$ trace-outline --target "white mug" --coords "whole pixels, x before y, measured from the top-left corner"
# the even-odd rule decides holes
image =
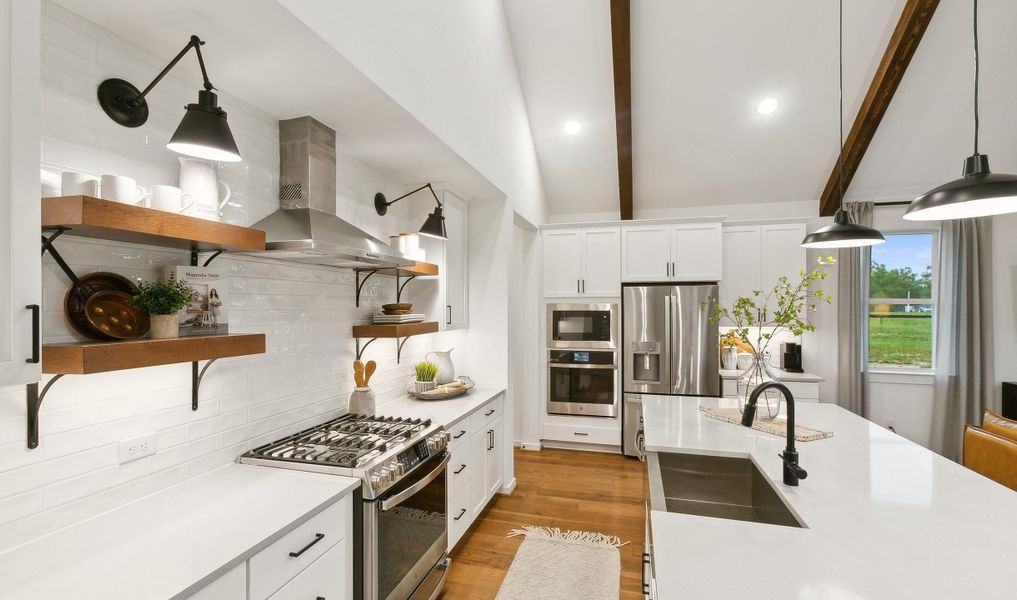
[[[90,196],[94,197],[98,195],[98,180],[93,176],[82,173],[72,172],[63,172],[61,175],[61,195],[67,196],[78,195]]]
[[[194,201],[189,194],[183,194],[179,187],[164,185],[152,185],[149,199],[149,204],[151,208],[164,211],[173,212],[182,212],[194,205]]]
[[[141,201],[147,194],[143,187],[137,185],[135,180],[129,177],[113,175],[101,175],[101,197],[104,199],[134,205]]]

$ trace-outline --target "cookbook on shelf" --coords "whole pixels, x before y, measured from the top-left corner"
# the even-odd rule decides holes
[[[214,268],[191,266],[164,266],[163,271],[163,281],[181,281],[195,292],[185,307],[178,312],[179,332],[180,337],[190,336],[227,334],[229,330],[227,307],[229,280]]]

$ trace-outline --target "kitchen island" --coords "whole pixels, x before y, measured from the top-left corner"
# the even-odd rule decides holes
[[[658,504],[650,512],[657,599],[719,599],[830,600],[1016,598],[1017,586],[1009,578],[1017,552],[1017,494],[922,447],[832,404],[797,404],[797,423],[833,431],[833,438],[795,444],[808,475],[797,487],[783,486],[780,453],[785,447],[785,438],[705,417],[699,406],[735,407],[736,400],[646,396],[643,402],[646,451],[750,457],[770,479],[792,512],[805,524],[800,528],[667,512]]]

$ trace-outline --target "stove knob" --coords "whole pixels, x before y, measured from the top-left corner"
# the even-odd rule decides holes
[[[379,474],[376,474],[371,477],[371,483],[372,487],[379,490],[383,489],[387,486],[383,482]]]
[[[395,468],[397,476],[402,476],[405,474],[405,470],[404,466],[400,463],[396,463]]]

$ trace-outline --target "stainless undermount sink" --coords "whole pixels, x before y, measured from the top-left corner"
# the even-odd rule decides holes
[[[650,485],[651,505],[653,510],[801,528],[806,526],[790,509],[771,481],[750,458],[663,452],[647,453],[647,465]]]

